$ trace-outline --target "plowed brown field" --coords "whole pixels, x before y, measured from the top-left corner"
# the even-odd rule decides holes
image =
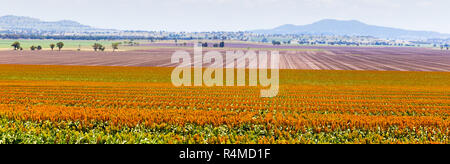
[[[320,50],[314,49],[280,49],[280,68],[285,69],[330,70],[369,70],[392,71],[439,71],[450,72],[450,51],[445,51],[422,48],[404,48],[344,47],[324,47]],[[116,52],[62,51],[0,51],[0,64],[19,64],[42,65],[76,65],[99,66],[141,66],[164,67],[172,67],[178,64],[171,64],[171,54],[178,50],[186,50],[192,52],[192,48],[153,48],[149,50],[143,50]],[[221,52],[225,55],[225,49]]]

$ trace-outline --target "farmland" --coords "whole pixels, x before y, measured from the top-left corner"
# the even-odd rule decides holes
[[[229,44],[225,49],[217,48],[204,48],[203,51],[215,50],[220,51],[223,55],[227,51],[233,51],[240,50],[247,51],[248,49],[257,51],[262,50],[266,51],[279,50],[281,55],[280,64],[280,68],[284,69],[317,70],[367,70],[390,71],[431,71],[450,72],[450,51],[444,51],[426,48],[390,47],[327,47],[323,46],[311,47],[291,47],[283,46],[251,45],[254,47],[241,48],[250,45],[239,44]],[[99,66],[138,66],[161,67],[173,67],[177,64],[171,64],[171,54],[178,50],[185,50],[193,53],[192,47],[179,47],[169,44],[152,44],[144,45],[133,47],[121,47],[120,50],[124,49],[127,51],[113,52],[71,51],[64,51],[60,52],[54,51],[0,51],[0,64],[18,64],[41,65],[76,65]]]
[[[85,144],[134,144],[138,143],[149,144],[276,144],[383,143],[397,144],[424,143],[449,143],[450,126],[450,51],[427,48],[393,47],[290,46],[278,46],[235,42],[226,44],[225,48],[203,48],[204,52],[214,50],[221,52],[243,50],[280,51],[280,90],[278,96],[273,98],[260,98],[261,86],[253,87],[173,87],[170,74],[177,64],[171,63],[171,55],[179,49],[193,53],[192,43],[182,46],[171,43],[144,43],[134,46],[121,46],[118,51],[93,52],[91,45],[95,41],[67,41],[63,51],[51,51],[45,48],[40,51],[20,51],[4,50],[0,52],[0,143]],[[21,40],[22,45],[47,45],[54,41]],[[9,49],[10,41],[1,40],[0,45]],[[100,42],[107,46],[114,41]],[[81,44],[82,51],[73,51]]]
[[[391,143],[450,143],[449,115],[450,111],[450,73],[446,72],[319,70],[304,70],[288,69],[280,71],[280,94],[274,98],[259,98],[260,87],[173,87],[169,76],[173,68],[160,67],[80,66],[24,65],[0,65],[0,126],[0,143],[80,143],[144,143],[151,144],[166,143],[235,144],[258,143]]]

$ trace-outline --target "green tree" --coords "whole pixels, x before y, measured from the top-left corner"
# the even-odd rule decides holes
[[[116,43],[112,43],[113,52],[116,50],[120,49],[119,48],[120,43],[118,42]]]
[[[35,48],[38,50],[42,50],[42,46],[39,45]]]
[[[21,45],[20,47],[20,42],[17,41],[15,42],[10,46],[14,47],[14,50],[16,50],[20,49]]]
[[[281,45],[281,43],[282,42],[278,41],[273,40],[272,43],[274,45]]]
[[[52,51],[53,51],[54,47],[55,49],[55,43],[54,45],[53,43],[49,45]]]
[[[30,50],[33,51],[37,48],[33,45],[33,46],[30,47]]]
[[[95,51],[102,50],[100,49],[104,46],[100,45],[102,44],[96,43],[92,46],[94,50]]]
[[[63,42],[58,42],[56,45],[58,48],[60,52],[61,50],[64,46],[64,43]]]

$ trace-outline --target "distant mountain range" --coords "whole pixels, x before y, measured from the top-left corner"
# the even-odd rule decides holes
[[[95,28],[85,25],[79,23],[74,21],[66,20],[51,22],[42,21],[38,19],[29,17],[16,16],[10,15],[0,17],[0,31],[9,31],[22,32],[26,31],[31,32],[42,32],[65,33],[75,33],[96,32],[100,32],[105,31],[103,32],[109,31],[106,29],[101,29]]]
[[[436,32],[426,31],[416,31],[370,25],[354,20],[348,21],[344,21],[329,19],[325,19],[309,25],[292,25],[290,24],[281,26],[273,29],[261,30],[254,30],[249,32],[264,34],[302,34],[325,35],[336,35],[340,36],[344,35],[351,36],[369,36],[387,39],[407,39],[411,40],[439,38],[450,38],[450,34],[444,34]],[[43,21],[35,18],[19,16],[8,15],[0,17],[0,32],[8,32],[32,34],[53,33],[89,33],[102,32],[106,33],[111,32],[119,32],[119,30],[107,29],[102,29],[96,28],[73,21],[67,20],[57,21],[53,22]]]
[[[392,39],[420,39],[443,38],[450,38],[450,34],[444,34],[436,32],[426,31],[416,31],[394,28],[378,26],[370,25],[354,20],[347,21],[343,21],[330,19],[326,19],[307,25],[294,25],[290,24],[281,26],[273,29],[263,30],[257,30],[251,31],[255,33],[266,34],[301,34],[334,35],[363,36],[371,36],[379,38]]]

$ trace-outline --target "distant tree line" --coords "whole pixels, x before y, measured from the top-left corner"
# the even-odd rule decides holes
[[[38,50],[38,51],[42,50],[42,46],[39,45],[37,46],[32,45],[30,48],[31,51]]]
[[[106,47],[99,43],[94,43],[94,45],[92,45],[92,47],[94,50],[95,51],[105,51]],[[111,46],[113,50],[113,52],[119,49],[119,45],[123,43],[117,42],[113,43],[112,42]]]
[[[166,37],[154,37],[134,36],[58,36],[38,35],[18,34],[0,34],[0,39],[38,39],[45,40],[43,39],[50,40],[101,40],[154,40],[172,40],[176,39],[183,40],[194,40],[203,39],[205,38],[189,37],[180,38]]]
[[[48,46],[51,48],[52,52],[55,47],[57,47],[61,52],[61,50],[64,46],[64,43],[62,42],[58,42],[56,45],[52,43]],[[11,44],[11,47],[13,47],[15,51],[18,50],[22,51],[23,49],[23,47],[22,47],[20,42],[16,41]],[[34,45],[33,44],[30,48],[31,51],[40,50],[41,50],[44,48],[40,45],[36,46]]]
[[[223,40],[222,42],[213,44],[212,47],[219,48],[220,47],[221,48],[225,47],[225,43]],[[199,42],[199,46],[200,45],[203,47],[209,47],[209,46],[208,42],[202,43],[203,42]]]
[[[54,48],[58,48],[59,52],[64,47],[64,43],[63,42],[59,42],[55,44],[53,44],[53,43],[49,45],[49,47],[53,52]],[[94,51],[105,51],[106,47],[99,43],[95,43],[95,44],[91,46],[93,47]],[[21,43],[17,41],[16,41],[11,44],[11,46],[15,51],[18,50],[22,51],[24,49],[21,47]],[[113,49],[113,52],[119,49],[119,45],[123,44],[120,42],[116,42],[111,44],[111,48]],[[31,51],[40,50],[41,50],[44,48],[40,45],[36,46],[32,45],[30,48]],[[78,50],[80,50],[79,48]]]

